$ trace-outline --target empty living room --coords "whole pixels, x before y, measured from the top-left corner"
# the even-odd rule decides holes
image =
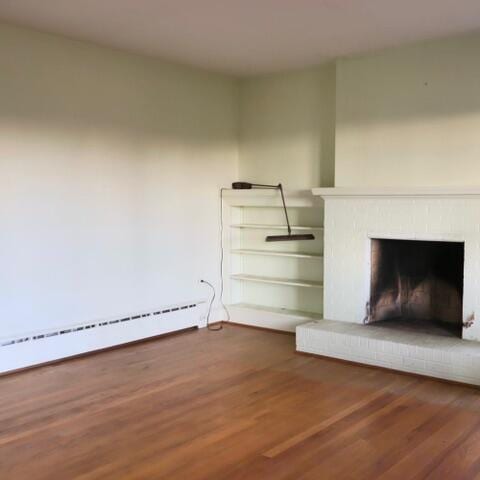
[[[0,480],[453,480],[480,479],[480,0],[0,0]]]

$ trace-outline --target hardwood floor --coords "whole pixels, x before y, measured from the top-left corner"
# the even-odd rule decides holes
[[[229,326],[220,332],[196,331],[0,378],[0,480],[183,479],[422,479],[455,479],[480,478],[480,396],[476,389],[380,370],[294,354],[294,336]]]

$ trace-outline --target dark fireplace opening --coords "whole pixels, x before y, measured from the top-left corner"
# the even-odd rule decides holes
[[[371,288],[366,323],[425,333],[461,337],[462,333],[464,242],[421,241],[413,240],[371,239]]]

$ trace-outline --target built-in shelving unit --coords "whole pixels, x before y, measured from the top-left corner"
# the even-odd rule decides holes
[[[235,254],[246,255],[274,256],[300,258],[323,259],[323,256],[318,254],[306,252],[298,252],[280,251],[268,250],[240,249],[232,249],[231,253]]]
[[[323,305],[323,202],[307,191],[285,191],[290,222],[294,231],[307,231],[315,234],[315,241],[266,242],[265,237],[273,231],[280,233],[287,232],[280,195],[278,191],[258,190],[236,191],[224,191],[223,202],[223,226],[225,301],[229,306],[232,321],[281,330],[294,331],[296,325],[322,317]]]
[[[231,228],[255,229],[266,230],[286,230],[285,224],[281,225],[257,224],[231,224]],[[291,225],[291,229],[295,231],[306,230],[323,230],[323,227],[315,226],[307,226]]]
[[[242,274],[232,274],[231,278],[235,280],[273,284],[292,286],[296,287],[311,288],[323,288],[323,282],[295,279],[281,278]]]

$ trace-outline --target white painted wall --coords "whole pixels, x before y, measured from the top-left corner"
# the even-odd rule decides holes
[[[337,60],[336,67],[330,65],[291,72],[242,79],[240,111],[240,178],[274,183],[280,179],[290,188],[306,188],[317,185],[332,186],[335,169],[335,186],[453,186],[478,185],[480,176],[480,63],[477,58],[480,47],[480,33],[390,49],[377,53]]]
[[[333,64],[320,67],[281,74],[268,75],[244,79],[241,83],[240,122],[240,178],[249,181],[265,183],[274,183],[283,182],[286,187],[290,189],[333,185],[334,165],[335,69]]]
[[[336,138],[335,186],[373,186],[478,185],[480,180],[480,34],[467,36],[430,42],[386,51],[376,54],[340,60],[337,64]]]
[[[219,284],[219,188],[237,178],[237,84],[231,79],[32,31],[0,25],[0,337],[150,309],[156,306],[207,297],[210,293],[197,283],[200,276]]]
[[[336,73],[333,65],[236,81],[225,77],[28,30],[0,24],[0,276],[0,337],[124,314],[209,295],[197,282],[200,276],[218,282],[218,189],[238,178],[258,182],[283,182],[288,189],[332,185],[335,159],[336,185],[462,185],[478,183],[480,168],[480,65],[478,58],[480,35],[432,42],[339,61]]]

